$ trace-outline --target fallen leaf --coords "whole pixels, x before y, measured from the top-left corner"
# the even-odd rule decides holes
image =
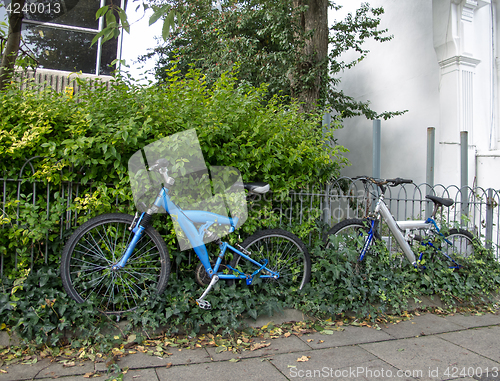
[[[283,335],[286,337],[292,336],[291,335],[291,333],[289,332],[287,332]]]
[[[171,363],[167,363],[166,366],[167,369],[171,367],[173,364]]]
[[[305,362],[309,361],[310,357],[311,356],[303,356],[299,358],[298,357],[297,362]]]
[[[241,359],[233,358],[228,361],[230,362],[235,362],[233,363],[238,362],[241,361],[239,360]]]
[[[92,372],[87,372],[89,373],[85,373],[83,377],[86,378],[90,378],[95,374]]]
[[[118,356],[118,355],[122,355],[125,353],[117,348],[113,348],[112,351],[113,355]]]
[[[218,347],[217,347],[215,351],[217,352],[215,353],[219,353],[227,351],[229,349],[225,346],[220,346]]]
[[[251,351],[253,351],[266,347],[270,346],[270,343],[254,343],[250,348]]]
[[[72,362],[67,362],[62,365],[65,367],[72,367],[76,365],[74,361],[70,361]]]

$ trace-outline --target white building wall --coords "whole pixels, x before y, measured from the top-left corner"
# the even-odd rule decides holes
[[[500,169],[495,151],[499,146],[500,131],[497,118],[498,102],[496,54],[495,50],[497,17],[494,13],[497,1],[453,0],[371,0],[370,5],[374,7],[383,6],[385,10],[381,25],[394,35],[393,40],[383,43],[371,42],[366,45],[370,52],[366,59],[352,69],[342,74],[341,89],[358,100],[370,100],[373,109],[380,112],[384,111],[409,110],[406,114],[382,122],[382,143],[381,178],[400,177],[412,178],[418,184],[426,181],[427,126],[436,127],[435,163],[435,184],[460,185],[460,131],[469,131],[469,185],[500,188],[500,177],[492,173],[496,169]],[[372,173],[372,122],[362,116],[343,121],[344,128],[337,132],[338,143],[351,150],[347,156],[353,165],[343,170],[343,175],[354,176]]]

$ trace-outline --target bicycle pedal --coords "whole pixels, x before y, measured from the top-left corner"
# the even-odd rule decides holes
[[[210,310],[212,308],[210,302],[206,301],[207,300],[196,299],[196,302],[198,306],[202,309],[206,310]]]

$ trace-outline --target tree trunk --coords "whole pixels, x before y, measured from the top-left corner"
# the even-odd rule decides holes
[[[291,77],[292,96],[303,103],[302,110],[308,112],[313,111],[321,95],[323,88],[326,84],[325,80],[328,68],[328,48],[329,38],[328,15],[328,0],[293,0],[293,7],[297,9],[302,6],[306,5],[308,9],[300,13],[299,29],[302,36],[307,36],[298,48],[297,55],[297,67]]]
[[[13,74],[15,63],[17,58],[20,45],[21,35],[21,31],[23,15],[22,11],[16,13],[11,11],[9,18],[9,32],[0,67],[0,92],[6,86]],[[13,10],[22,10],[26,0],[13,0],[11,5]]]

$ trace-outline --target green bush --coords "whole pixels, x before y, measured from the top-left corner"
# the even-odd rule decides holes
[[[180,78],[175,70],[168,72],[166,85],[137,86],[122,80],[114,81],[108,91],[105,86],[81,81],[81,89],[74,98],[49,90],[9,88],[0,94],[0,172],[4,178],[17,178],[26,159],[40,156],[24,168],[20,200],[16,202],[17,186],[9,182],[3,216],[4,229],[0,229],[0,251],[5,257],[5,272],[13,270],[15,253],[18,259],[17,267],[22,270],[30,266],[32,255],[36,264],[47,255],[49,264],[56,264],[66,236],[61,237],[62,226],[75,224],[64,213],[67,209],[78,214],[78,224],[97,214],[114,211],[134,212],[127,170],[128,159],[138,149],[162,137],[192,128],[196,128],[205,158],[209,165],[235,166],[239,169],[245,181],[263,180],[270,183],[275,194],[282,196],[290,190],[325,181],[338,173],[345,161],[340,155],[343,148],[331,144],[333,137],[320,128],[320,116],[300,114],[297,105],[283,106],[279,97],[274,97],[271,102],[264,102],[267,88],[237,87],[234,72],[223,75],[212,88],[208,88],[201,72],[192,70],[187,77]],[[272,222],[273,218],[260,218],[269,212],[256,208],[251,210],[249,221],[242,229],[244,235]],[[173,243],[169,224],[161,230],[169,244]],[[68,190],[69,181],[82,182],[77,195],[75,186]],[[74,194],[71,205],[63,204],[69,190]],[[30,180],[39,180],[35,194]],[[43,245],[46,236],[50,243],[48,250]],[[46,199],[46,193],[50,193],[50,203]]]

